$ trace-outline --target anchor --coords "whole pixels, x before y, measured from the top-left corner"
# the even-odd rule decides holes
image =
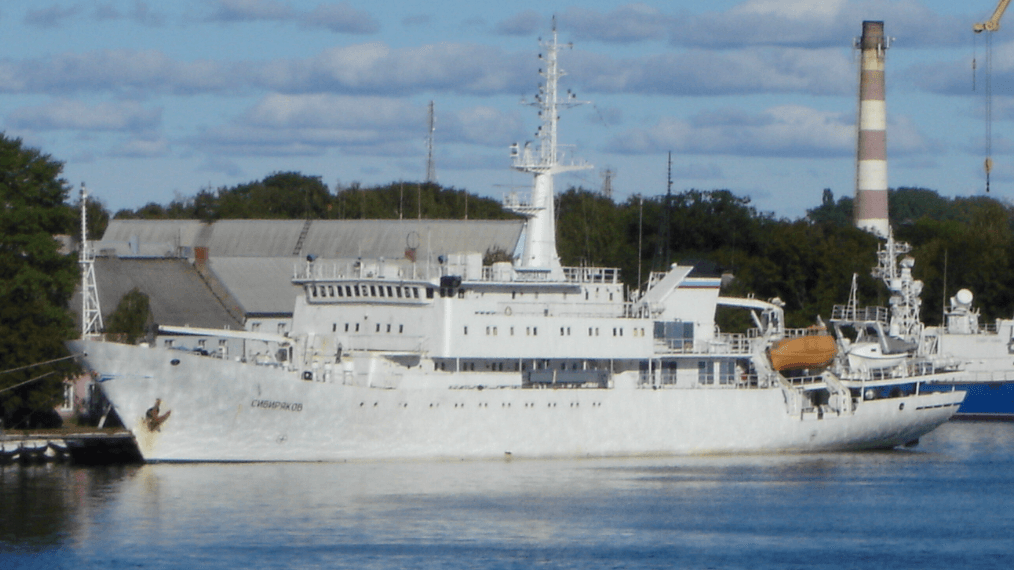
[[[165,413],[160,415],[161,398],[157,398],[154,406],[146,411],[146,415],[147,425],[150,431],[160,431],[160,426],[167,420],[171,413],[171,410]]]

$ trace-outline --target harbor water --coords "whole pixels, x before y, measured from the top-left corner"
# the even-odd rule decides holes
[[[914,448],[889,452],[565,460],[441,461],[275,464],[166,464],[87,467],[66,464],[10,465],[0,468],[0,569],[271,568],[627,568],[756,569],[773,568],[1010,569],[1014,560],[1014,423],[950,422],[927,436]]]

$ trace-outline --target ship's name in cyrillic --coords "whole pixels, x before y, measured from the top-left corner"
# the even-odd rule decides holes
[[[256,408],[276,410],[298,412],[302,412],[302,403],[294,403],[266,400],[256,400],[256,399],[251,402],[251,407]]]

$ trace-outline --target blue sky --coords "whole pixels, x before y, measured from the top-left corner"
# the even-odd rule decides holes
[[[0,129],[65,162],[65,178],[76,187],[82,180],[111,211],[191,196],[206,187],[231,186],[290,169],[321,178],[329,187],[423,180],[426,170],[427,106],[433,100],[436,111],[436,170],[439,183],[498,198],[512,187],[529,185],[529,176],[509,170],[509,144],[532,139],[538,122],[534,109],[518,103],[534,94],[539,81],[538,38],[548,36],[552,15],[557,17],[560,40],[575,44],[559,57],[566,75],[560,83],[591,103],[562,113],[560,139],[597,168],[561,177],[557,185],[600,189],[605,169],[613,171],[614,198],[665,193],[668,151],[673,153],[673,190],[726,188],[750,199],[759,210],[794,219],[819,204],[824,187],[841,196],[854,192],[858,58],[852,44],[864,20],[882,20],[893,41],[887,60],[889,186],[921,186],[948,196],[983,195],[985,37],[973,41],[972,23],[986,20],[996,6],[994,0],[966,3],[932,0],[750,0],[616,2],[592,0],[571,3],[518,0],[500,3],[300,0],[5,0],[0,6]],[[1011,155],[1011,82],[1014,77],[1014,21],[993,36],[993,172],[990,195],[1005,200],[1014,196],[1014,159]],[[977,55],[980,67],[973,92],[972,58]]]

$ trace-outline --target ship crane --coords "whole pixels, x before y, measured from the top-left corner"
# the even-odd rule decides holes
[[[990,175],[992,167],[991,151],[992,101],[991,76],[992,48],[992,33],[1000,29],[1000,21],[1011,0],[999,0],[998,5],[989,19],[985,22],[973,24],[973,31],[978,34],[984,31],[991,33],[986,36],[986,91],[985,96],[986,102],[985,106],[986,122],[986,157],[984,165],[986,176],[986,192],[989,193],[990,183]],[[973,58],[973,75],[975,67],[975,62]]]

